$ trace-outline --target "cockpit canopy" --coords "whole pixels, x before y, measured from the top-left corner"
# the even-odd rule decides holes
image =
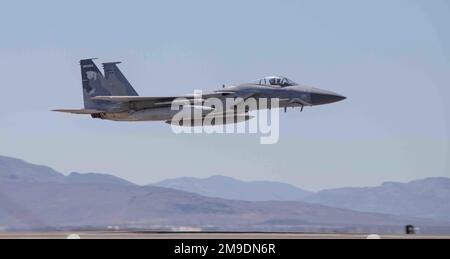
[[[267,86],[278,87],[286,87],[299,85],[296,82],[292,81],[285,77],[273,76],[269,76],[271,77],[266,77],[255,82],[255,84]]]

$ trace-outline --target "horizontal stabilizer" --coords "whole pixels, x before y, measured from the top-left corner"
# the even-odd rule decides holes
[[[56,112],[68,113],[75,114],[86,115],[99,114],[104,112],[104,111],[89,109],[59,109],[55,110],[52,111]]]

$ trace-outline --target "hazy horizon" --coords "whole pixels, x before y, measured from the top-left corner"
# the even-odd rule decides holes
[[[170,178],[222,175],[244,180],[266,180],[290,183],[309,190],[316,190],[347,186],[375,186],[387,181],[406,182],[420,178],[450,176],[450,87],[450,32],[450,4],[446,0],[424,1],[417,0],[379,1],[229,1],[225,2],[193,1],[142,1],[122,3],[79,1],[71,3],[45,0],[27,3],[24,9],[22,1],[4,3],[0,12],[0,25],[3,35],[0,45],[0,61],[2,100],[0,107],[0,155],[18,158],[37,164],[49,166],[62,173],[79,172],[108,173],[139,184],[147,184]],[[82,108],[81,81],[78,60],[92,57],[101,58],[96,62],[123,61],[120,67],[139,94],[145,96],[164,96],[191,93],[194,89],[213,90],[225,85],[247,82],[269,75],[281,74],[297,82],[337,92],[348,97],[346,101],[321,107],[306,108],[303,113],[292,109],[280,115],[281,129],[280,141],[277,145],[261,146],[257,135],[175,135],[165,123],[124,123],[96,120],[87,117],[53,113],[52,108]]]
[[[53,169],[59,173],[63,174],[65,176],[69,176],[72,174],[83,174],[81,175],[96,174],[114,176],[118,177],[118,178],[139,186],[153,185],[158,184],[162,182],[173,180],[188,179],[205,180],[210,179],[217,177],[226,178],[236,180],[240,182],[249,183],[261,182],[276,183],[286,184],[302,189],[306,191],[315,192],[320,192],[320,191],[333,189],[335,188],[323,188],[312,190],[305,188],[302,186],[294,183],[290,183],[277,180],[256,179],[250,180],[246,180],[242,178],[238,177],[233,177],[221,174],[213,174],[208,176],[198,177],[190,176],[168,177],[155,182],[146,183],[142,183],[134,182],[130,180],[125,177],[120,177],[116,175],[111,174],[107,172],[96,172],[90,171],[82,172],[78,171],[66,172],[60,172],[51,166],[42,164],[34,164],[20,158],[11,157],[0,155],[0,157],[5,157],[20,160],[33,165],[40,166],[44,166]],[[340,186],[343,188],[356,188],[377,187],[383,184],[388,183],[407,183],[429,179],[444,178],[450,179],[450,177],[446,176],[437,177],[431,177],[419,178],[401,181],[384,181],[377,184],[371,185],[352,185]]]

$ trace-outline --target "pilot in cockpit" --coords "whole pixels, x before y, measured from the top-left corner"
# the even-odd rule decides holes
[[[270,85],[276,85],[276,79],[274,78],[271,78],[270,81],[269,79]]]
[[[297,85],[298,84],[286,78],[282,77],[269,77],[259,81],[261,85],[265,84],[262,82],[267,82],[270,84],[268,85],[274,86],[285,87]]]

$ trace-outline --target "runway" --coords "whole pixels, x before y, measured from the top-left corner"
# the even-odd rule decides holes
[[[127,232],[50,232],[48,233],[0,233],[0,239],[68,239],[68,237],[75,239],[160,239],[223,239],[227,240],[236,239],[246,239],[250,240],[259,239],[368,239],[368,234],[314,234],[292,233],[173,233]],[[450,236],[438,236],[416,235],[378,235],[382,239],[450,239]],[[373,237],[377,240],[377,236],[371,236]]]

